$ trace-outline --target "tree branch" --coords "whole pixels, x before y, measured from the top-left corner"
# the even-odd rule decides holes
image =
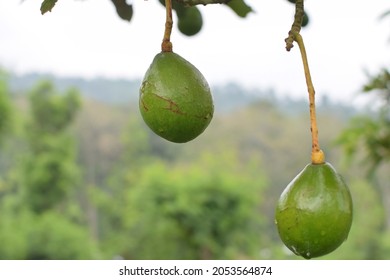
[[[172,30],[173,23],[172,16],[172,0],[165,0],[166,12],[166,18],[165,27],[162,45],[161,46],[162,52],[172,52],[172,44],[170,40],[170,38]]]
[[[285,39],[286,45],[286,51],[290,51],[293,46],[294,38],[294,34],[299,34],[300,30],[301,30],[302,22],[304,15],[304,0],[296,0],[294,21],[291,28],[289,32],[289,36]]]
[[[187,6],[203,5],[212,4],[225,4],[232,0],[175,0],[175,1],[183,4]]]

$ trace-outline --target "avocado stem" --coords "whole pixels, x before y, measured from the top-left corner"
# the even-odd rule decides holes
[[[293,32],[293,38],[298,44],[300,51],[302,59],[307,87],[309,96],[310,120],[311,126],[310,128],[312,136],[312,150],[311,159],[313,164],[322,164],[325,160],[324,152],[320,149],[318,137],[318,130],[316,118],[315,97],[315,90],[312,81],[304,42],[302,36],[298,33]]]
[[[313,164],[321,164],[325,162],[325,156],[319,145],[318,134],[318,129],[316,120],[315,99],[315,92],[310,73],[307,56],[302,36],[299,34],[301,27],[304,15],[304,0],[296,0],[295,7],[295,12],[294,21],[286,39],[285,38],[286,46],[286,50],[290,51],[293,46],[294,41],[298,43],[301,55],[304,68],[304,72],[309,95],[310,121],[311,125],[310,127],[312,138],[312,147],[311,160]]]
[[[170,40],[170,38],[172,30],[173,23],[172,14],[172,0],[165,0],[166,12],[166,18],[164,35],[161,47],[163,53],[164,52],[172,52],[172,44]]]
[[[294,34],[299,34],[299,33],[301,29],[302,23],[304,16],[304,0],[296,0],[295,6],[295,10],[294,21],[290,30],[288,34],[289,36],[285,39],[286,45],[286,50],[289,51],[293,48]]]

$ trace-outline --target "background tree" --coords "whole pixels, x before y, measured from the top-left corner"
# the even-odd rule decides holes
[[[0,67],[0,144],[10,131],[12,127],[12,108],[7,81],[7,74]]]
[[[9,155],[4,159],[6,168],[2,168],[0,183],[0,242],[3,244],[0,249],[0,259],[85,259],[96,258],[98,254],[94,241],[90,239],[88,230],[80,223],[81,217],[74,214],[70,209],[74,209],[77,203],[69,199],[72,192],[72,187],[76,186],[79,171],[75,161],[75,143],[69,133],[69,127],[81,104],[77,90],[70,90],[63,95],[57,93],[53,84],[47,81],[43,81],[31,90],[29,97],[31,114],[26,114],[26,104],[21,105],[16,97],[12,98],[20,110],[19,117],[26,121],[25,126],[19,126],[15,136],[8,134],[13,140],[2,153]],[[6,82],[1,79],[1,89],[5,89]],[[7,89],[5,96],[10,95]]]
[[[255,93],[261,97],[242,104],[245,89],[229,85],[222,90],[224,98],[219,102],[221,109],[201,138],[182,146],[175,146],[154,136],[139,119],[136,104],[128,99],[111,101],[114,97],[105,91],[121,91],[117,87],[103,86],[108,80],[102,81],[85,95],[82,108],[78,92],[72,89],[60,93],[52,82],[44,81],[29,91],[26,97],[23,92],[12,101],[26,125],[20,128],[18,138],[9,146],[1,146],[0,209],[0,259],[75,259],[123,257],[127,259],[179,259],[296,258],[285,252],[275,230],[273,217],[275,202],[281,191],[302,165],[307,163],[308,141],[306,102]],[[388,166],[385,158],[377,164],[374,182],[361,178],[361,168],[348,166],[350,170],[344,173],[354,195],[355,217],[350,236],[342,249],[326,257],[336,259],[388,259],[390,252],[389,232],[384,226],[384,220],[389,217],[382,207],[390,205],[390,201],[379,202],[387,196]],[[329,147],[343,127],[352,110],[330,102],[318,108],[323,146]],[[361,135],[366,133],[367,128],[355,132],[356,144],[352,154],[357,158],[370,154]],[[370,136],[380,149],[372,150],[377,154],[386,155],[386,137],[378,141],[384,128],[381,124]],[[341,152],[336,147],[326,153],[332,162],[339,162]],[[122,96],[129,96],[130,88],[126,83]],[[92,101],[97,95],[104,96],[105,102]],[[377,110],[369,116],[377,125]],[[3,87],[6,97],[11,95],[5,82]],[[14,137],[4,130],[4,140]],[[10,106],[10,116],[14,116],[16,109]],[[238,92],[233,100],[229,91]],[[381,186],[382,194],[375,191],[377,186]],[[88,85],[91,81],[82,80],[81,84]],[[112,1],[126,6],[124,1]],[[244,2],[231,0],[230,4]],[[7,109],[0,112],[8,116]]]
[[[53,85],[47,81],[43,81],[30,92],[31,118],[27,128],[28,153],[24,162],[25,167],[24,178],[24,182],[26,202],[30,206],[33,211],[39,213],[59,206],[67,197],[77,183],[77,167],[75,161],[75,144],[67,130],[74,118],[80,106],[80,100],[77,91],[71,89],[63,95],[56,93]]]
[[[101,226],[105,229],[103,233],[106,245],[127,259],[219,259],[252,258],[259,255],[259,245],[266,241],[259,233],[265,225],[263,216],[258,212],[265,187],[265,180],[259,171],[261,167],[254,157],[249,163],[241,162],[235,155],[228,151],[216,160],[213,154],[203,153],[199,158],[187,163],[170,164],[161,160],[154,160],[140,168],[131,168],[125,173],[119,173],[125,176],[122,180],[125,184],[120,191],[112,189],[108,196],[103,193],[95,193],[96,202],[103,215],[121,210],[121,216],[111,215]]]
[[[371,177],[380,166],[390,160],[390,74],[387,69],[383,69],[376,75],[370,77],[368,82],[363,88],[363,92],[372,96],[376,109],[369,115],[362,115],[352,119],[348,128],[344,131],[340,137],[339,142],[343,146],[348,159],[352,159],[356,154],[359,149],[363,148],[365,153],[364,161],[368,168],[368,175]]]
[[[389,205],[390,199],[389,177],[390,145],[390,73],[387,68],[383,68],[374,75],[368,75],[368,80],[362,88],[362,93],[371,99],[371,107],[368,114],[361,114],[351,119],[348,126],[342,132],[337,140],[337,144],[343,148],[346,159],[346,164],[351,165],[354,160],[360,160],[360,166],[364,166],[367,170],[366,175],[378,198],[376,204],[385,211],[384,215],[374,215],[381,218],[376,226],[377,229],[379,242],[383,242],[384,236],[388,235],[390,230],[390,209]],[[369,258],[381,258],[381,252],[378,248],[384,245],[373,241],[370,251]],[[390,15],[390,11],[386,11],[381,17],[381,19]],[[387,252],[389,243],[385,242]],[[384,181],[378,178],[386,178]]]

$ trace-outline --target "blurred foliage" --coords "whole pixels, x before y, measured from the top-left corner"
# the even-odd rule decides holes
[[[192,36],[198,34],[202,28],[203,22],[202,14],[196,5],[201,5],[220,4],[231,9],[238,17],[243,18],[247,17],[247,15],[254,12],[252,8],[248,5],[246,0],[172,0],[172,7],[176,14],[178,19],[177,24],[179,30],[183,35]],[[134,11],[133,4],[129,4],[126,0],[111,0],[111,1],[115,7],[117,14],[120,18],[127,21],[131,21]],[[58,0],[43,0],[41,7],[41,13],[51,12]],[[306,11],[304,17],[302,24],[303,27],[309,23],[309,18]],[[165,0],[158,0],[161,4],[165,5]],[[295,3],[295,0],[286,0],[291,3]]]
[[[375,106],[374,111],[369,115],[360,115],[350,120],[350,124],[341,134],[336,142],[343,147],[348,163],[359,155],[359,150],[363,149],[364,153],[363,164],[368,167],[368,176],[371,180],[375,180],[375,176],[381,166],[386,165],[390,159],[390,74],[389,69],[383,68],[375,75],[368,75],[368,80],[362,89],[363,94],[368,95],[372,100],[371,105]],[[379,18],[384,19],[390,15],[390,11],[386,11]],[[380,187],[377,185],[377,190],[381,192]]]
[[[0,143],[1,143],[5,135],[11,131],[13,119],[12,121],[12,113],[13,109],[10,101],[9,92],[7,84],[7,75],[1,68],[0,71]]]
[[[346,166],[360,158],[360,165],[368,169],[366,175],[379,197],[377,204],[380,204],[384,209],[385,213],[385,217],[379,230],[381,236],[378,236],[383,243],[378,244],[375,248],[381,247],[381,251],[390,252],[389,241],[386,237],[389,233],[390,223],[390,192],[388,182],[389,182],[390,140],[390,73],[387,68],[383,68],[374,75],[368,75],[368,80],[362,88],[362,93],[371,99],[371,106],[369,114],[361,114],[351,119],[348,126],[344,129],[338,138],[336,143],[342,147],[346,158]],[[381,19],[387,17],[390,13],[387,11],[381,15]]]
[[[363,88],[363,92],[373,94],[375,102],[371,104],[379,103],[376,111],[370,115],[361,115],[354,118],[350,121],[349,127],[345,129],[338,139],[338,143],[343,146],[347,158],[351,160],[355,158],[359,150],[363,149],[365,154],[363,161],[368,168],[368,175],[373,176],[375,172],[382,163],[387,163],[390,159],[390,73],[384,68],[380,73],[371,77],[367,83]]]
[[[61,203],[67,196],[77,181],[78,170],[74,164],[74,152],[72,149],[72,144],[71,139],[52,137],[48,135],[43,135],[39,143],[42,147],[42,150],[36,151],[32,151],[25,160],[24,165],[24,178],[25,196],[26,204],[30,205],[33,211],[38,213],[52,208]]]
[[[348,126],[344,129],[338,138],[336,143],[343,147],[347,166],[357,159],[360,159],[360,165],[367,168],[366,176],[371,181],[372,187],[376,192],[378,202],[370,204],[370,208],[379,206],[384,208],[385,214],[383,219],[376,222],[376,225],[371,224],[371,227],[378,229],[370,235],[376,237],[377,242],[366,242],[372,245],[365,248],[368,258],[386,258],[387,254],[390,250],[388,238],[390,221],[389,188],[388,182],[389,178],[390,144],[390,74],[387,69],[383,69],[376,75],[370,76],[368,82],[364,85],[362,90],[365,95],[369,94],[373,101],[371,103],[373,109],[369,114],[359,115],[351,119]],[[380,213],[373,214],[366,218],[372,220],[381,217]],[[385,180],[379,180],[381,172],[385,176]],[[363,226],[358,228],[363,230]]]
[[[46,211],[43,215],[32,217],[33,226],[29,235],[29,238],[27,254],[27,259],[63,259],[67,260],[97,258],[96,257],[93,247],[93,240],[91,240],[87,230],[83,225],[77,224],[71,221],[62,215],[52,211]]]
[[[228,151],[218,157],[213,154],[203,154],[201,158],[190,163],[185,163],[169,165],[160,160],[152,160],[140,170],[132,169],[125,173],[126,190],[116,194],[108,200],[106,195],[100,193],[100,206],[102,210],[114,207],[111,200],[120,201],[123,215],[111,221],[105,226],[109,242],[119,241],[117,250],[126,258],[135,259],[219,259],[252,258],[257,256],[262,238],[259,234],[265,218],[255,210],[259,208],[265,184],[264,178],[261,174],[261,167],[255,159],[247,163],[240,163],[236,156]],[[116,223],[121,223],[122,233],[118,232]]]
[[[42,133],[56,133],[64,129],[71,124],[75,116],[75,114],[81,105],[78,91],[75,89],[69,89],[64,96],[57,94],[52,83],[48,81],[42,81],[32,90],[30,94],[31,112],[33,116],[31,126],[31,131],[40,135]]]
[[[8,103],[14,103],[21,111],[17,112],[25,124],[22,133],[6,135],[13,141],[7,144],[7,150],[3,150],[2,154],[7,153],[8,164],[1,165],[0,182],[0,241],[2,245],[0,249],[0,259],[83,259],[98,258],[99,254],[96,243],[90,237],[89,230],[80,221],[80,216],[75,215],[75,206],[67,205],[71,187],[76,183],[79,169],[75,161],[75,144],[68,130],[74,116],[80,106],[80,100],[77,92],[70,90],[62,95],[58,94],[53,85],[47,81],[43,81],[35,86],[26,97],[22,98],[29,103],[29,111],[25,107],[25,102],[20,103],[20,99],[11,95],[7,92]],[[13,119],[6,118],[8,127]],[[2,87],[8,82],[2,78]]]
[[[66,132],[66,129],[72,121],[80,106],[80,102],[78,94],[75,90],[69,90],[66,94],[61,95],[56,92],[54,86],[48,81],[43,81],[33,88],[29,96],[31,112],[31,117],[26,129],[27,134],[26,136],[29,150],[25,157],[24,164],[23,180],[25,189],[26,203],[31,206],[32,210],[39,213],[43,211],[48,210],[57,205],[69,194],[70,187],[76,183],[78,170],[75,164],[75,149],[74,142]]]
[[[310,159],[310,134],[306,101],[301,103],[291,100],[281,100],[266,94],[261,98],[235,108],[226,103],[229,110],[220,108],[209,128],[198,138],[184,145],[173,144],[154,135],[145,125],[139,115],[136,101],[112,103],[80,98],[80,94],[72,88],[59,92],[52,82],[44,81],[36,84],[25,94],[10,94],[5,76],[3,82],[11,115],[19,116],[19,133],[3,133],[4,145],[0,146],[0,243],[0,259],[251,259],[298,259],[284,247],[277,234],[274,224],[274,212],[275,204],[282,190]],[[350,236],[341,247],[324,259],[388,259],[390,255],[389,229],[385,221],[390,218],[387,211],[389,194],[384,187],[381,193],[377,191],[375,182],[367,180],[362,174],[361,168],[352,161],[344,170],[338,166],[342,157],[340,147],[331,145],[348,123],[341,106],[325,100],[318,108],[318,121],[321,128],[321,139],[328,158],[344,175],[354,197],[355,215]],[[377,174],[377,181],[383,184],[389,179],[386,172]],[[232,93],[243,91],[232,85],[223,89],[225,94]],[[356,156],[360,157],[365,154],[357,147]],[[16,118],[11,118],[6,122],[13,122]]]
[[[60,214],[52,211],[48,211],[41,215],[37,215],[25,210],[21,210],[14,212],[2,207],[0,217],[0,241],[2,245],[0,248],[0,259],[28,259],[32,260],[37,259],[58,259],[62,260],[83,259],[91,259],[97,257],[96,246],[90,238],[88,232],[84,226],[77,224]]]
[[[264,99],[227,114],[219,113],[203,136],[185,145],[170,144],[153,135],[142,122],[133,103],[118,107],[88,100],[82,104],[78,91],[71,88],[61,94],[50,81],[44,81],[33,87],[27,96],[11,96],[7,84],[7,76],[0,71],[0,139],[7,144],[0,147],[0,259],[96,259],[100,258],[155,259],[297,259],[281,243],[274,226],[274,207],[281,191],[310,158],[310,131],[306,113],[283,110],[274,105],[280,101]],[[387,187],[390,134],[389,112],[390,88],[390,76],[387,69],[370,78],[363,90],[380,101],[376,111],[370,114],[353,118],[348,123],[328,106],[318,119],[321,130],[321,142],[326,152],[328,160],[337,165],[342,157],[339,149],[331,145],[339,134],[338,142],[349,159],[342,172],[350,186],[354,202],[354,219],[350,236],[341,247],[324,259],[390,259],[390,229],[389,225],[390,193]],[[203,21],[200,10],[192,4],[222,2],[240,17],[246,17],[252,10],[244,0],[179,0],[174,3],[179,29],[185,35],[195,35],[201,30]],[[133,6],[124,0],[111,0],[121,18],[130,21],[133,14]],[[361,168],[355,164],[355,158],[362,158],[369,169],[369,180],[362,175]],[[41,9],[42,13],[52,10],[57,0],[43,0]],[[16,134],[10,133],[17,115],[24,124]],[[307,15],[303,26],[309,22]],[[384,165],[386,172],[379,172]]]

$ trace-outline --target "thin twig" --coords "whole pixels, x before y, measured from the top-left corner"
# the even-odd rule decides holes
[[[166,12],[166,18],[164,35],[162,44],[161,46],[162,52],[172,52],[172,44],[170,40],[170,38],[172,30],[173,23],[172,16],[172,0],[165,0]]]
[[[312,81],[308,61],[305,47],[304,42],[302,36],[298,33],[293,33],[293,38],[298,44],[300,51],[302,59],[307,87],[309,96],[310,120],[310,126],[312,137],[312,164],[322,164],[324,161],[324,154],[320,148],[318,136],[318,130],[316,118],[315,97],[315,90]]]
[[[304,0],[296,0],[294,21],[291,28],[289,32],[289,36],[285,39],[286,45],[286,50],[290,51],[293,46],[293,41],[297,42],[299,47],[303,64],[305,77],[309,96],[310,122],[310,127],[312,138],[312,147],[311,160],[313,164],[322,164],[325,160],[325,156],[323,152],[320,148],[318,137],[318,130],[316,118],[315,99],[315,90],[312,82],[306,51],[304,44],[303,38],[299,33],[301,29],[302,22],[304,15]]]
[[[290,30],[288,34],[289,36],[285,39],[286,45],[286,51],[290,51],[293,46],[294,36],[294,34],[299,34],[301,27],[304,15],[304,0],[296,0],[294,21]]]

